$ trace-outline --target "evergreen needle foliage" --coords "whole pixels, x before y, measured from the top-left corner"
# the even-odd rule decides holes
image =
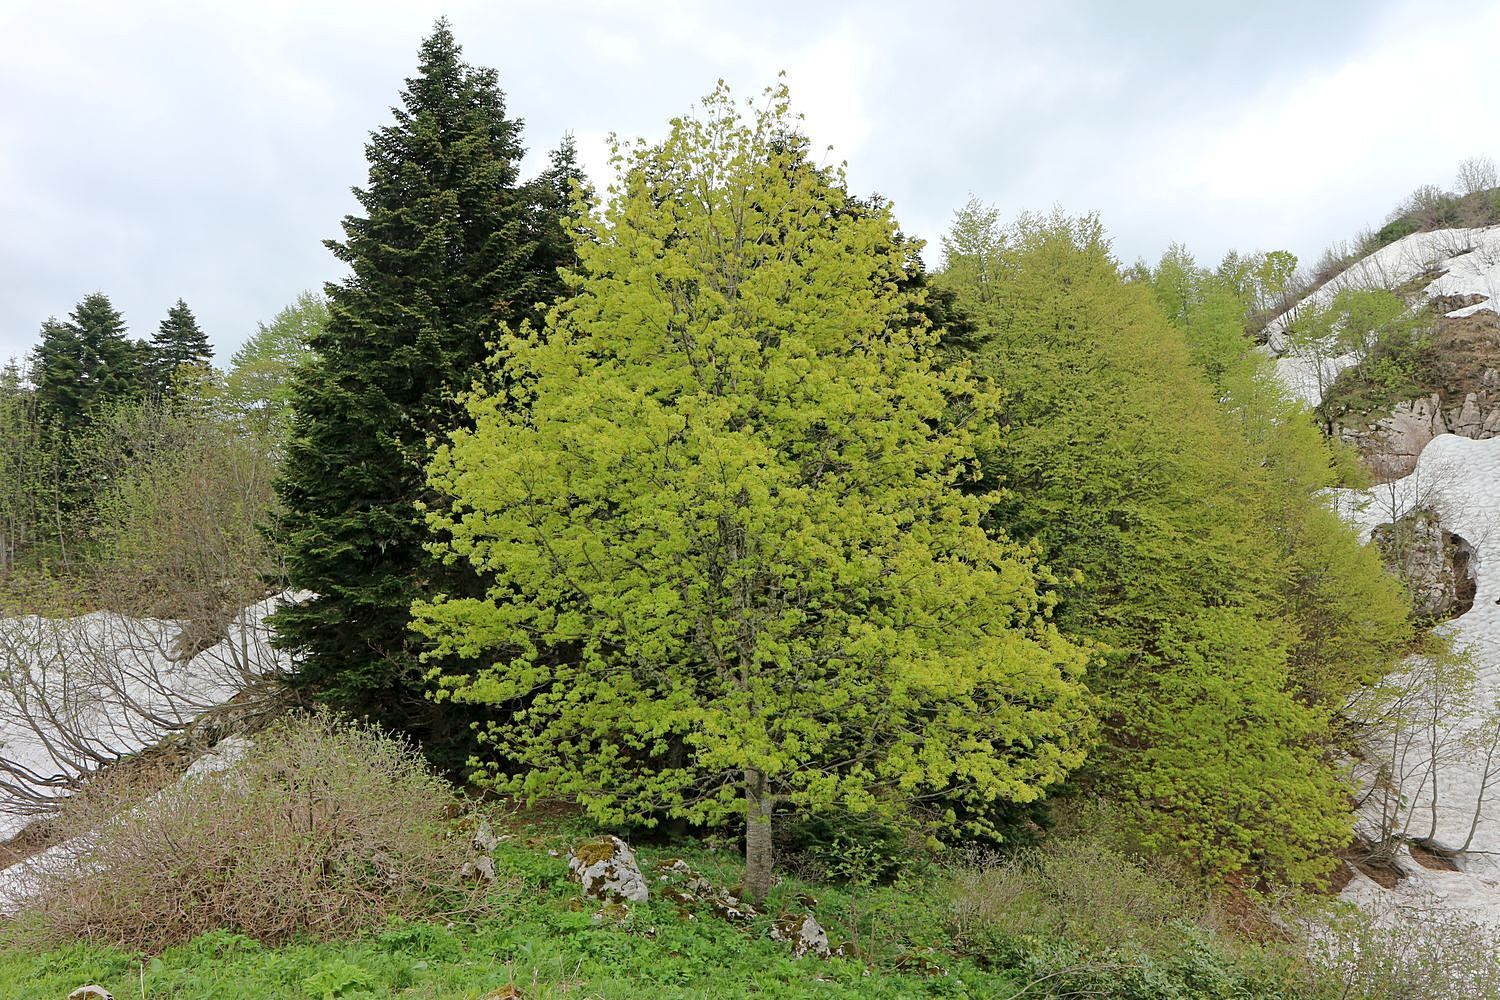
[[[175,374],[184,366],[200,368],[208,366],[213,356],[212,347],[186,303],[180,298],[164,317],[150,343],[147,375],[153,389],[163,394],[171,391]]]
[[[278,490],[286,509],[282,538],[290,583],[317,596],[276,615],[280,642],[302,654],[300,681],[349,708],[433,738],[442,734],[422,697],[421,671],[408,627],[410,604],[440,569],[422,551],[424,531],[418,511],[430,439],[461,419],[455,396],[470,387],[492,342],[506,324],[516,324],[559,291],[557,195],[575,179],[566,148],[538,184],[518,185],[520,122],[508,117],[494,71],[467,65],[447,23],[442,20],[421,47],[419,73],[408,80],[393,122],[370,136],[368,186],[356,192],[364,213],[344,219],[345,240],[328,245],[352,272],[345,281],[327,286],[329,318],[317,324],[309,344],[313,357],[300,373],[291,440]]]
[[[480,672],[443,678],[451,696],[508,713],[484,734],[498,764],[522,768],[495,783],[533,795],[575,794],[597,820],[721,822],[739,814],[746,822],[748,895],[762,899],[770,883],[772,813],[777,804],[867,812],[958,788],[983,801],[1033,801],[1081,762],[1090,728],[1080,679],[1085,655],[1050,624],[1043,576],[1028,549],[986,536],[980,524],[996,498],[958,489],[971,478],[976,451],[997,446],[996,395],[957,367],[945,370],[906,276],[913,262],[887,209],[852,201],[839,174],[810,166],[784,89],[771,90],[762,112],[745,114],[722,85],[660,145],[615,152],[622,179],[603,211],[579,222],[582,277],[540,330],[507,335],[499,347],[509,382],[470,401],[474,429],[457,431],[431,464],[431,483],[452,500],[432,513],[440,554],[484,574],[486,594],[419,603],[416,624],[443,652],[484,659]]]

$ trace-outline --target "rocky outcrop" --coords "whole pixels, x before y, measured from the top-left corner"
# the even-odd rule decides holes
[[[1431,621],[1443,620],[1465,614],[1472,606],[1476,590],[1471,567],[1472,547],[1465,539],[1442,528],[1436,515],[1421,509],[1391,525],[1382,525],[1372,533],[1372,538],[1392,572],[1405,583],[1413,601],[1413,611],[1416,616]]]
[[[658,864],[656,868],[657,881],[664,883],[662,896],[676,905],[680,916],[686,919],[693,919],[696,911],[705,908],[715,916],[731,922],[745,921],[760,915],[757,910],[732,892],[717,887],[680,859],[673,859]]]
[[[643,902],[648,899],[649,891],[633,850],[619,837],[609,835],[591,839],[577,846],[570,852],[568,862],[569,878],[579,883],[587,897],[606,903]]]
[[[1341,424],[1334,429],[1338,437],[1357,448],[1377,481],[1386,482],[1408,475],[1415,469],[1418,456],[1430,441],[1444,432],[1478,440],[1500,436],[1500,373],[1486,368],[1478,391],[1466,393],[1462,398],[1445,400],[1436,393],[1399,403],[1390,414],[1370,423]]]
[[[799,958],[810,954],[820,958],[827,958],[832,954],[826,932],[810,913],[793,913],[785,914],[774,922],[770,930],[770,937],[774,940],[790,943],[794,958]]]
[[[68,996],[68,1000],[114,1000],[113,994],[96,984],[89,984],[74,990]]]
[[[488,821],[481,817],[473,816],[466,818],[465,825],[473,828],[469,840],[474,856],[462,866],[461,877],[478,879],[487,882],[493,882],[496,878],[496,871],[492,854],[500,841]]]

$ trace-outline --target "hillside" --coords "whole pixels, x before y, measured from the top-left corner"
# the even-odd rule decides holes
[[[1494,200],[1423,195],[1357,259],[1299,274],[1289,251],[1232,252],[1208,268],[1175,243],[1155,264],[1124,265],[1097,215],[1002,213],[974,197],[955,213],[934,270],[886,197],[861,190],[815,146],[783,80],[747,100],[722,81],[655,139],[613,142],[609,176],[589,179],[569,138],[527,179],[522,134],[493,69],[468,63],[446,18],[424,40],[389,120],[369,133],[366,180],[330,249],[346,273],[283,311],[222,369],[183,299],[146,341],[102,290],[41,325],[29,359],[0,380],[0,986],[26,996],[203,998],[769,996],[1497,998],[1494,781],[1500,778],[1500,398],[1500,227],[1455,229],[1445,212]]]
[[[1351,289],[1386,289],[1398,292],[1431,323],[1429,360],[1418,395],[1385,400],[1385,409],[1347,416],[1336,432],[1359,447],[1378,484],[1364,491],[1336,491],[1332,502],[1368,536],[1431,514],[1449,549],[1465,552],[1457,567],[1439,551],[1435,573],[1460,577],[1448,585],[1471,590],[1471,607],[1436,628],[1472,661],[1472,677],[1436,679],[1419,659],[1406,677],[1408,696],[1429,718],[1387,731],[1358,769],[1367,785],[1360,830],[1373,843],[1397,833],[1427,849],[1396,848],[1394,886],[1389,873],[1353,871],[1343,894],[1378,912],[1446,913],[1500,928],[1500,816],[1495,810],[1497,700],[1500,696],[1500,412],[1496,397],[1500,290],[1500,226],[1475,229],[1444,229],[1405,236],[1352,265],[1275,320],[1268,329],[1270,346],[1283,352],[1276,369],[1288,388],[1313,407],[1348,379],[1358,358],[1328,343],[1291,346],[1285,333],[1308,311],[1329,307],[1340,292]]]

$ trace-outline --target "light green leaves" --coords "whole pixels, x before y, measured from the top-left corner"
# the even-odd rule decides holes
[[[455,434],[430,467],[431,484],[452,501],[429,518],[444,556],[469,562],[489,583],[485,597],[417,605],[418,626],[440,650],[484,658],[478,675],[443,679],[452,697],[516,710],[487,733],[500,761],[529,769],[510,785],[530,793],[577,794],[599,818],[720,820],[735,807],[737,776],[749,767],[767,776],[772,794],[811,807],[873,808],[893,795],[961,788],[981,801],[1033,799],[1080,762],[1090,729],[1079,677],[1085,656],[1050,625],[1031,554],[980,529],[994,498],[969,489],[976,448],[996,435],[998,396],[959,367],[938,367],[935,332],[913,319],[911,294],[899,290],[913,261],[887,209],[850,199],[839,174],[810,165],[783,91],[772,91],[765,111],[746,114],[722,86],[659,145],[622,153],[613,200],[578,226],[582,278],[540,331],[520,330],[500,343],[511,387],[470,401],[474,430]]]

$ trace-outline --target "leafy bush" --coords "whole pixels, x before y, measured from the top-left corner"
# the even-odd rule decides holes
[[[1368,352],[1358,363],[1343,370],[1329,387],[1317,409],[1320,417],[1327,421],[1338,421],[1350,415],[1357,417],[1387,414],[1399,402],[1425,394],[1435,388],[1435,355],[1430,330],[1402,328],[1379,337]]]
[[[913,858],[914,852],[907,831],[877,816],[836,812],[801,817],[788,823],[781,840],[780,851],[794,856],[797,868],[805,875],[826,880],[883,884],[889,881],[903,864]]]
[[[274,944],[298,935],[327,940],[381,925],[391,917],[477,906],[478,896],[459,873],[470,849],[448,819],[456,802],[450,788],[428,771],[417,751],[376,731],[320,715],[280,722],[260,735],[253,750],[228,770],[189,779],[148,797],[125,789],[98,789],[76,797],[66,821],[90,832],[72,843],[83,845],[40,866],[28,887],[25,925],[47,942],[88,941],[154,949],[220,928]]]
[[[991,967],[1016,967],[1024,972],[1037,996],[1105,996],[1146,1000],[1299,996],[1306,981],[1306,968],[1297,952],[1277,944],[1262,946],[1216,930],[1224,916],[1199,882],[1164,863],[1121,850],[1111,830],[1067,837],[1002,858],[972,858],[955,868],[949,888],[952,905],[949,930],[958,948]]]
[[[1171,950],[1183,937],[1183,929],[1206,915],[1208,894],[1160,864],[1121,852],[1094,838],[1081,836],[1019,851],[1005,858],[978,858],[959,866],[952,877],[953,931],[958,940],[981,948],[994,942],[994,934],[1060,938],[1092,952]]]
[[[1418,231],[1420,227],[1415,220],[1402,216],[1384,225],[1376,234],[1376,241],[1378,246],[1383,247]]]

